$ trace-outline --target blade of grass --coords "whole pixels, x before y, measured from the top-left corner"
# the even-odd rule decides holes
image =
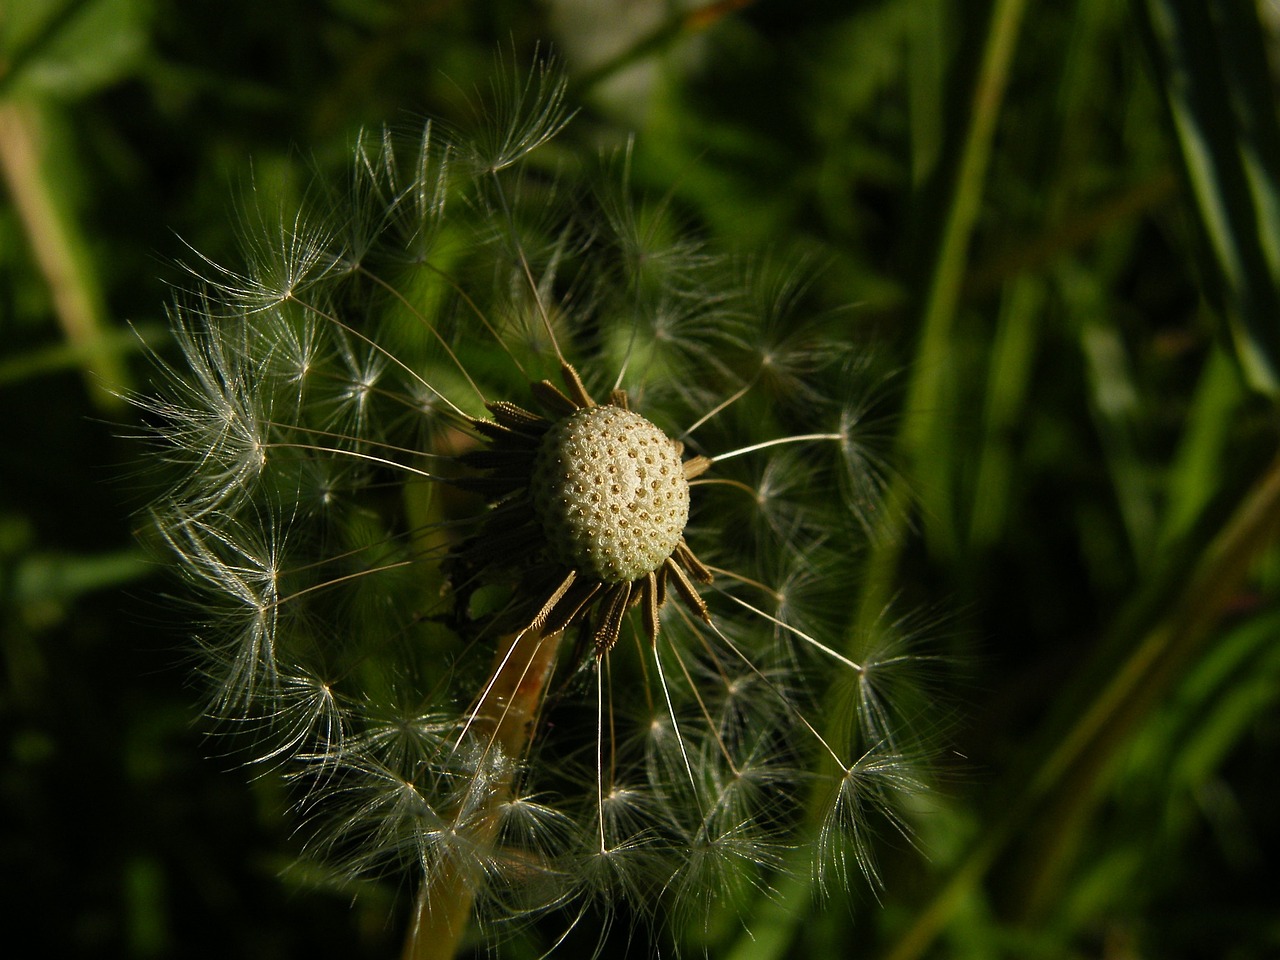
[[[950,183],[921,317],[921,334],[914,375],[909,386],[905,422],[898,438],[900,451],[915,473],[912,478],[899,474],[889,486],[882,512],[884,525],[868,563],[851,637],[870,636],[889,604],[909,517],[910,484],[929,472],[930,446],[946,428],[939,409],[944,400],[952,324],[961,294],[970,243],[984,189],[994,133],[1025,7],[1025,0],[996,0],[987,25],[970,99],[971,119],[959,150],[948,166]],[[774,960],[787,952],[812,905],[814,895],[806,851],[804,866],[797,864],[795,876],[762,900],[752,915],[760,920],[727,952],[733,960]],[[934,10],[930,0],[920,0],[920,28],[931,31],[929,16]],[[939,48],[931,34],[923,43],[935,51]],[[928,476],[927,483],[945,483],[945,477]],[[813,819],[820,805],[815,799],[810,815]]]
[[[63,5],[55,10],[20,46],[8,52],[8,56],[0,61],[0,96],[4,95],[8,89],[23,73],[27,65],[38,58],[41,53],[93,0],[68,0]]]
[[[888,960],[910,960],[922,956],[1000,856],[1014,841],[1045,821],[1078,824],[1087,813],[1099,784],[1135,730],[1179,678],[1184,676],[1241,588],[1255,560],[1280,532],[1280,461],[1274,460],[1200,555],[1191,573],[1183,578],[1179,564],[1172,565],[1168,576],[1153,578],[1131,604],[1117,629],[1121,640],[1131,635],[1130,654],[1079,713],[1075,723],[1035,767],[1020,790],[1001,791],[998,796],[1013,796],[964,859],[889,953]],[[1148,628],[1150,610],[1162,607],[1165,614]],[[1031,858],[1056,856],[1056,850],[1038,850]]]
[[[921,308],[919,340],[897,445],[905,471],[890,484],[884,507],[885,526],[868,561],[859,611],[858,633],[866,633],[889,603],[909,516],[910,486],[915,485],[920,496],[922,513],[929,518],[929,533],[935,548],[946,554],[954,549],[956,534],[950,501],[950,458],[938,453],[946,437],[948,386],[951,381],[951,333],[962,290],[970,243],[980,206],[998,117],[1025,8],[1025,0],[997,0],[991,11],[970,100],[972,117],[950,171],[951,186],[940,221],[940,233]]]
[[[990,354],[982,436],[974,485],[977,493],[971,507],[968,536],[970,548],[979,550],[996,542],[1004,529],[1013,498],[1011,479],[1015,471],[1014,454],[1009,436],[1022,414],[1031,377],[1039,326],[1038,319],[1045,301],[1045,286],[1038,278],[1024,275],[1009,283],[1003,302]]]
[[[78,344],[63,342],[0,360],[0,386],[7,386],[37,377],[82,365],[100,352],[125,356],[157,349],[169,336],[169,331],[156,323],[104,334],[100,339],[88,344]]]
[[[1142,571],[1150,561],[1157,521],[1156,505],[1147,470],[1138,448],[1140,390],[1134,379],[1129,349],[1115,324],[1099,319],[1107,317],[1107,297],[1093,272],[1060,267],[1062,295],[1072,315],[1081,319],[1078,334],[1088,379],[1089,399],[1098,438],[1101,444],[1115,498],[1128,538],[1129,558]]]
[[[924,191],[934,176],[943,147],[945,128],[945,98],[943,94],[947,80],[949,11],[941,0],[913,0],[908,58],[907,87],[911,136],[911,175],[913,188],[917,191]]]
[[[1259,857],[1255,828],[1244,819],[1229,764],[1249,747],[1257,748],[1280,693],[1280,647],[1273,642],[1280,628],[1280,610],[1272,609],[1219,632],[1161,706],[1150,715],[1126,751],[1106,792],[1107,818],[1090,818],[1088,830],[1078,832],[1082,849],[1055,881],[1036,916],[1023,919],[1023,928],[1059,930],[1059,938],[1074,931],[1085,936],[1116,915],[1117,904],[1126,903],[1132,913],[1160,897],[1163,886],[1200,873],[1204,865],[1189,851],[1201,850],[1197,839],[1209,828],[1216,852],[1239,867]],[[1244,930],[1249,907],[1243,905],[1229,923],[1233,930]],[[1160,840],[1153,850],[1151,827],[1158,825]],[[1224,356],[1223,363],[1237,375],[1233,362]]]
[[[19,605],[67,605],[87,593],[137,581],[156,572],[156,565],[141,550],[130,549],[99,555],[42,554],[25,558],[12,572],[11,599]]]
[[[117,409],[129,386],[126,370],[117,353],[105,347],[110,331],[100,282],[76,219],[67,210],[51,174],[44,116],[38,106],[0,101],[0,167],[39,268],[47,281],[57,317],[68,344],[82,355],[87,388],[96,405],[105,410]]]
[[[1188,416],[1188,423],[1174,460],[1166,486],[1167,499],[1158,549],[1162,551],[1186,534],[1195,518],[1211,500],[1218,488],[1223,456],[1229,444],[1236,411],[1245,396],[1235,365],[1223,350],[1213,350],[1205,363]]]
[[[1262,36],[1253,5],[1235,0],[1214,5],[1201,0],[1148,0],[1134,5],[1144,32],[1203,232],[1237,358],[1252,388],[1271,395],[1280,393],[1280,136]]]

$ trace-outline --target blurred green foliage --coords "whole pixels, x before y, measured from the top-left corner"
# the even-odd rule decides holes
[[[179,620],[162,572],[133,544],[133,515],[151,495],[120,393],[145,376],[144,343],[163,351],[163,305],[192,248],[223,262],[234,256],[238,191],[290,197],[309,168],[341,169],[358,128],[460,114],[501,47],[530,59],[539,45],[563,51],[583,110],[569,137],[584,152],[616,146],[634,131],[636,184],[671,199],[719,244],[814,258],[822,300],[847,309],[848,336],[876,343],[899,373],[881,425],[894,499],[859,602],[870,624],[891,597],[942,622],[936,643],[971,666],[952,737],[956,775],[916,821],[923,853],[889,844],[884,894],[814,902],[804,881],[759,905],[751,936],[717,932],[707,951],[723,956],[1266,957],[1280,952],[1280,920],[1268,870],[1280,849],[1273,813],[1279,740],[1277,374],[1280,364],[1280,212],[1277,111],[1280,17],[1270,0],[1174,0],[754,2],[688,7],[670,3],[354,0],[0,0],[0,415],[0,901],[45,953],[102,956],[390,956],[403,918],[378,890],[356,901],[294,890],[276,876],[292,849],[279,788],[266,778],[247,786],[194,723]]]

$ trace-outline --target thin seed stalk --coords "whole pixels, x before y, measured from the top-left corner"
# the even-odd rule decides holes
[[[539,630],[529,630],[505,638],[498,646],[494,674],[483,693],[469,734],[512,759],[522,757],[527,749],[563,633],[547,635]],[[474,871],[451,860],[429,876],[418,896],[415,914],[406,938],[402,960],[451,960],[455,955],[470,918],[477,891]],[[492,845],[497,839],[501,804],[509,799],[517,766],[511,765],[507,781],[494,784],[488,796],[485,812],[472,830],[472,838],[481,849]]]

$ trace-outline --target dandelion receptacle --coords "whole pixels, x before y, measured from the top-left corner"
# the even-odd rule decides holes
[[[138,398],[171,479],[150,520],[196,600],[194,637],[210,712],[258,765],[290,778],[316,874],[338,884],[381,878],[415,891],[406,956],[452,956],[463,942],[529,935],[550,950],[564,937],[604,938],[614,918],[645,924],[677,942],[695,942],[802,861],[823,886],[844,879],[846,862],[874,876],[869,824],[904,825],[894,801],[921,789],[917,741],[894,697],[915,665],[889,626],[874,638],[856,635],[848,599],[882,482],[876,458],[865,442],[872,366],[840,325],[811,307],[805,268],[720,254],[695,238],[668,203],[632,197],[627,151],[594,167],[552,149],[569,120],[562,79],[546,65],[527,74],[504,71],[471,128],[362,135],[344,188],[316,188],[302,208],[245,217],[243,264],[192,262],[193,281],[171,310],[179,358],[161,362],[153,395]]]

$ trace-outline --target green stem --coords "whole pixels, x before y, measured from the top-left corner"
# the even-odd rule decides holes
[[[45,126],[40,110],[27,104],[0,101],[0,174],[4,178],[38,266],[46,280],[65,339],[75,352],[83,356],[88,390],[100,408],[111,410],[118,407],[127,388],[125,368],[116,352],[109,346],[109,332],[99,282],[79,229],[68,212],[49,173],[48,152],[45,148]]]
[[[507,757],[518,758],[525,755],[553,668],[562,633],[547,636],[539,631],[526,631],[508,638],[498,648],[496,671],[484,692],[469,734],[489,744],[489,749],[500,749]],[[450,960],[457,954],[477,893],[474,873],[450,862],[431,875],[421,889],[402,955],[403,960]],[[471,837],[481,847],[491,846],[497,839],[500,806],[509,796],[512,783],[496,785],[489,796],[485,814]]]
[[[903,425],[898,436],[898,450],[905,473],[896,475],[884,500],[884,526],[867,564],[856,635],[863,635],[882,614],[893,592],[898,564],[911,514],[912,488],[919,490],[936,537],[945,548],[953,544],[955,530],[949,507],[947,458],[940,440],[947,428],[946,410],[952,351],[951,338],[953,323],[963,290],[969,250],[984,189],[994,135],[1026,0],[997,0],[993,8],[971,99],[971,119],[952,173],[952,185],[921,311],[919,343],[906,398]]]
[[[993,9],[971,102],[971,118],[954,173],[955,178],[922,311],[920,341],[906,403],[906,418],[900,440],[914,477],[927,501],[935,535],[949,552],[954,547],[955,527],[951,516],[948,465],[953,459],[935,454],[940,436],[946,429],[952,379],[952,330],[967,268],[969,248],[985,187],[994,135],[1025,7],[1025,0],[998,0]]]

